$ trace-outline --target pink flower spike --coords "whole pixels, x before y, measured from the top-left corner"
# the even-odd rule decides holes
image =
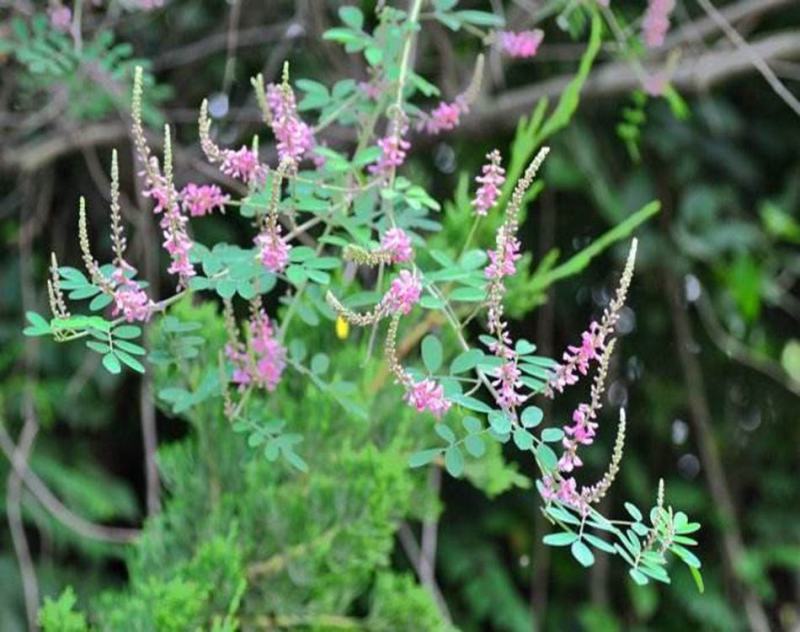
[[[280,342],[274,335],[274,330],[266,313],[262,310],[250,320],[250,346],[253,354],[248,352],[244,345],[240,342],[228,343],[225,348],[225,355],[234,365],[232,380],[242,391],[248,385],[253,384],[272,392],[279,383],[286,366],[286,350]]]
[[[257,383],[272,392],[279,382],[286,365],[286,352],[280,341],[275,338],[271,323],[265,312],[261,311],[251,322],[251,344],[256,357],[255,371],[253,377]]]
[[[500,31],[498,34],[498,39],[501,50],[507,55],[513,58],[531,58],[535,56],[544,37],[544,32],[540,29],[515,33],[511,31]]]
[[[255,152],[243,145],[239,150],[233,150],[227,149],[222,151],[223,159],[222,164],[220,168],[223,173],[231,177],[242,181],[246,183],[262,183],[266,175],[266,169],[259,161]]]
[[[501,156],[499,150],[495,150],[486,155],[489,162],[482,167],[482,175],[477,176],[476,180],[480,185],[477,191],[473,204],[476,214],[480,216],[485,216],[490,209],[495,205],[501,193],[501,188],[505,181],[505,172],[501,166]]]
[[[396,278],[392,282],[389,290],[383,300],[390,312],[398,314],[408,314],[421,297],[422,287],[419,277],[407,270],[402,270]]]
[[[66,33],[70,28],[72,20],[72,13],[70,8],[62,5],[52,6],[48,9],[48,15],[51,25],[55,30]]]
[[[219,187],[215,185],[197,185],[193,183],[188,183],[181,191],[180,196],[183,209],[189,213],[192,217],[197,217],[206,215],[217,209],[224,211],[225,204],[229,202],[230,199],[228,195],[224,195]]]
[[[407,125],[401,125],[395,130],[377,141],[382,153],[378,161],[369,166],[369,172],[373,174],[385,175],[403,164],[411,143],[403,138],[407,130]]]
[[[649,4],[642,23],[642,33],[647,47],[652,48],[660,47],[664,42],[665,38],[670,26],[669,17],[675,7],[675,0],[649,0]]]
[[[419,412],[430,411],[438,420],[444,415],[451,406],[451,402],[444,397],[443,391],[443,387],[429,377],[413,384],[406,393],[405,398],[407,402]]]
[[[112,316],[122,315],[127,322],[147,322],[152,315],[155,305],[144,290],[134,281],[126,277],[123,267],[132,270],[130,266],[123,261],[123,265],[114,269],[111,279],[114,284]]]
[[[490,279],[500,280],[504,277],[514,275],[516,271],[516,261],[522,257],[519,253],[522,244],[512,235],[506,235],[505,226],[502,226],[498,232],[496,243],[496,249],[491,251],[486,251],[490,261],[484,270],[485,278]]]
[[[280,234],[280,227],[277,227],[274,233],[267,232],[257,235],[254,241],[259,248],[259,257],[263,265],[269,270],[274,273],[278,273],[284,270],[288,264],[290,253],[292,246],[283,239]]]
[[[394,263],[400,263],[410,261],[413,257],[413,251],[410,238],[401,228],[391,228],[385,232],[381,239],[381,248],[390,254]]]
[[[291,89],[277,84],[271,84],[267,87],[266,96],[272,117],[271,127],[277,141],[277,149],[280,160],[290,159],[298,163],[302,157],[311,153],[316,144],[312,128],[300,119],[297,109],[295,96]]]
[[[464,98],[458,98],[453,102],[449,103],[445,102],[440,102],[438,106],[427,115],[420,121],[419,128],[425,130],[428,134],[435,135],[443,131],[448,131],[457,127],[460,122],[461,115],[468,113],[468,107]]]

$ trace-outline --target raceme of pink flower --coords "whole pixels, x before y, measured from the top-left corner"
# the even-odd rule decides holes
[[[257,316],[251,319],[250,326],[252,357],[241,343],[228,343],[225,348],[225,354],[232,362],[234,366],[232,381],[242,389],[252,383],[269,391],[273,391],[279,382],[286,365],[286,351],[282,344],[274,336],[274,331],[271,323],[265,312],[261,311]]]
[[[519,253],[521,245],[519,241],[512,235],[506,235],[506,229],[503,225],[498,231],[496,242],[496,250],[486,251],[490,261],[484,270],[485,278],[499,280],[504,277],[514,275],[516,271],[516,261],[522,257]]]
[[[378,161],[368,167],[371,174],[385,174],[400,166],[404,163],[408,150],[411,146],[409,141],[405,140],[403,137],[408,128],[404,126],[395,133],[392,133],[378,140],[377,143],[381,150],[381,155]]]
[[[170,202],[170,199],[175,200],[179,197],[173,187],[172,196],[162,178],[155,182],[150,182],[150,188],[143,191],[143,195],[153,200],[154,204],[153,213],[159,214],[166,209]]]
[[[572,506],[579,509],[585,507],[585,502],[577,491],[577,482],[573,477],[563,478],[556,480],[550,476],[546,476],[542,482],[542,495],[545,500],[549,501],[556,500],[564,504]]]
[[[505,170],[500,166],[501,160],[501,156],[499,150],[494,150],[485,157],[490,161],[482,167],[482,174],[475,179],[480,185],[476,193],[476,197],[473,201],[473,206],[477,215],[485,216],[490,209],[495,205],[501,193],[501,188],[505,181]]]
[[[521,379],[521,372],[518,367],[516,359],[514,358],[508,360],[494,370],[496,379],[492,382],[497,391],[496,400],[499,406],[505,410],[510,410],[524,403],[527,397],[517,391],[523,385]],[[502,349],[508,349],[504,345]]]
[[[501,50],[507,55],[514,58],[530,58],[535,56],[544,37],[544,32],[538,28],[534,30],[518,32],[506,31],[500,31],[498,34],[498,39]]]
[[[462,97],[458,97],[452,102],[440,102],[438,106],[428,114],[424,116],[419,125],[419,129],[426,131],[429,134],[435,135],[443,131],[451,130],[458,126],[462,114],[466,114],[469,109],[466,100]]]
[[[243,145],[239,150],[234,150],[226,149],[222,151],[223,160],[220,169],[224,174],[247,183],[261,183],[266,176],[266,171],[264,166],[259,162],[258,157],[254,151]]]
[[[163,214],[159,223],[164,238],[163,245],[171,257],[172,261],[168,269],[169,273],[179,276],[179,284],[185,287],[188,283],[188,279],[195,276],[196,272],[189,260],[189,252],[193,244],[186,230],[188,218],[183,215],[177,202],[179,196],[174,187],[170,193],[170,190],[163,178],[151,183],[151,188],[145,191],[144,195],[155,201],[154,213]]]
[[[669,17],[675,6],[675,0],[650,0],[642,24],[642,32],[646,45],[651,48],[657,48],[663,44],[670,25]]]
[[[295,98],[291,89],[275,84],[270,84],[267,88],[266,98],[272,115],[271,127],[277,140],[277,149],[280,160],[289,159],[297,162],[305,155],[311,152],[316,145],[312,128],[300,119],[297,111]]]
[[[72,13],[70,8],[62,5],[53,6],[48,9],[48,16],[52,27],[57,31],[66,32],[70,29],[72,18]]]
[[[451,406],[451,402],[444,397],[443,387],[429,377],[418,382],[413,383],[408,389],[405,395],[406,401],[419,412],[430,411],[438,420]]]
[[[163,245],[172,258],[172,262],[168,268],[169,273],[179,276],[181,285],[186,286],[189,278],[193,277],[196,273],[189,259],[189,253],[193,244],[186,231],[185,226],[187,219],[176,211],[165,214],[160,223],[164,237]]]
[[[116,268],[112,274],[112,281],[114,285],[113,296],[112,316],[121,316],[128,322],[145,322],[149,320],[153,312],[155,305],[144,290],[134,281],[126,277],[124,268],[120,266]],[[126,268],[132,270],[128,265],[123,263]]]
[[[280,227],[277,225],[274,231],[267,230],[255,237],[255,243],[259,249],[259,258],[262,264],[270,271],[274,273],[278,273],[284,270],[288,264],[290,253],[292,246],[283,239],[280,233]]]
[[[562,392],[566,386],[574,384],[579,380],[576,371],[583,375],[587,374],[591,360],[598,360],[605,345],[605,341],[600,326],[597,322],[592,322],[588,330],[582,333],[581,346],[568,346],[562,357],[563,363],[558,366],[549,384],[552,389]]]
[[[389,290],[383,300],[386,307],[393,313],[408,314],[421,297],[422,287],[419,277],[407,270],[402,270],[399,274],[392,282]]]
[[[188,183],[181,191],[180,196],[183,209],[189,213],[192,217],[197,217],[206,215],[217,209],[224,212],[224,205],[230,201],[229,195],[224,195],[219,187],[215,185],[197,185],[193,183]]]
[[[251,345],[256,358],[254,380],[269,391],[273,391],[279,382],[286,365],[286,352],[279,340],[275,338],[272,324],[263,310],[255,319],[251,320]]]
[[[389,253],[392,258],[392,262],[399,263],[410,261],[413,257],[413,251],[410,238],[402,229],[394,227],[385,232],[381,239],[381,249]]]

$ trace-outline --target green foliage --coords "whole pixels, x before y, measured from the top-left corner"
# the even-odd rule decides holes
[[[77,601],[72,587],[67,587],[57,599],[46,598],[39,614],[38,622],[44,632],[88,632],[89,628],[85,615],[74,610]]]
[[[45,15],[36,13],[29,24],[20,18],[11,19],[9,32],[5,38],[0,38],[0,53],[12,54],[18,63],[24,66],[29,73],[25,78],[20,96],[30,100],[56,82],[65,87],[68,95],[65,103],[70,117],[79,120],[99,119],[118,109],[127,110],[134,67],[147,65],[146,61],[133,57],[133,47],[126,43],[116,43],[113,33],[100,30],[94,39],[78,47],[69,36],[53,29]],[[157,87],[152,75],[148,73],[145,77],[146,84],[151,86],[151,97],[158,102],[170,95],[167,87]],[[144,112],[149,122],[158,124],[162,118],[156,109],[148,107]],[[84,88],[88,80],[99,88],[89,91]]]

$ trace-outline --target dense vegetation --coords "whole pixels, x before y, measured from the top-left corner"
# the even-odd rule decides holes
[[[0,87],[2,256],[3,381],[0,390],[0,470],[7,527],[0,531],[0,629],[90,630],[463,630],[784,629],[800,626],[800,552],[797,401],[800,394],[800,203],[796,85],[800,14],[790,1],[695,2],[596,0],[211,3],[141,0],[78,3],[6,2],[0,27]]]

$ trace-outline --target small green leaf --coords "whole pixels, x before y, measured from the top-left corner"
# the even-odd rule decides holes
[[[124,351],[118,350],[115,353],[119,360],[133,370],[143,374],[145,373],[145,367],[135,358],[129,354]]]
[[[633,517],[635,521],[641,521],[643,516],[640,510],[636,506],[629,502],[625,502],[624,506],[627,512]]]
[[[561,532],[546,535],[543,539],[544,544],[551,546],[566,546],[570,545],[578,539],[578,535],[570,532]]]
[[[513,438],[514,442],[519,449],[524,450],[529,450],[533,445],[533,436],[527,430],[520,428],[514,429]]]
[[[511,428],[511,421],[506,413],[499,411],[491,411],[488,417],[490,425],[494,431],[500,434],[504,434],[510,432]]]
[[[535,406],[529,406],[523,410],[520,419],[524,427],[531,428],[538,426],[541,422],[543,418],[543,411],[539,408]]]
[[[460,374],[470,370],[476,366],[483,356],[483,353],[478,349],[470,349],[458,355],[452,362],[450,366],[450,374]]]
[[[593,553],[582,541],[576,541],[572,543],[570,550],[573,556],[582,566],[589,567],[593,565],[595,560]]]
[[[450,475],[456,478],[460,477],[463,472],[464,464],[463,456],[460,450],[455,446],[450,446],[445,452],[445,465],[446,469]]]
[[[471,416],[467,416],[462,419],[462,424],[466,431],[470,434],[474,434],[480,432],[482,429],[482,425],[479,419],[475,417]]]
[[[485,443],[479,435],[468,435],[464,440],[464,444],[467,451],[470,455],[476,458],[480,458],[485,454],[486,448]]]
[[[37,313],[29,310],[26,314],[26,318],[32,324],[23,330],[23,334],[27,336],[40,336],[48,334],[51,332],[50,325],[42,316]]]
[[[704,594],[704,583],[701,572],[697,568],[690,566],[689,569],[695,582],[697,588],[699,593]]]
[[[121,365],[119,360],[116,355],[112,353],[108,353],[103,356],[102,363],[105,368],[109,372],[113,374],[119,374],[121,371]]]
[[[559,428],[546,428],[542,433],[541,437],[543,441],[550,443],[558,442],[563,438],[564,434],[563,430]]]
[[[648,584],[648,580],[646,576],[640,571],[637,569],[633,568],[629,570],[629,574],[634,581],[637,585],[642,586]]]
[[[343,23],[352,28],[359,30],[363,29],[364,17],[360,9],[354,6],[344,6],[339,8],[339,16]]]
[[[455,435],[451,428],[446,424],[442,422],[435,423],[435,432],[445,441],[451,445],[456,439]]]
[[[441,367],[443,354],[442,344],[436,336],[428,335],[423,340],[421,346],[422,359],[425,366],[430,373],[434,373]]]
[[[443,451],[443,450],[439,448],[429,449],[419,451],[412,454],[409,458],[408,465],[412,468],[417,468],[428,464],[435,460]]]
[[[111,295],[103,293],[98,295],[90,302],[89,307],[92,311],[98,311],[103,309],[111,303],[113,299]]]
[[[551,471],[555,469],[558,462],[558,458],[555,452],[546,444],[542,443],[537,447],[536,452],[537,459],[546,471]]]
[[[141,328],[137,326],[131,325],[123,325],[118,327],[113,330],[113,336],[116,338],[129,339],[138,338],[141,334]]]
[[[329,356],[323,353],[318,353],[313,356],[311,360],[310,367],[312,372],[319,375],[324,374],[328,370],[330,363]]]

